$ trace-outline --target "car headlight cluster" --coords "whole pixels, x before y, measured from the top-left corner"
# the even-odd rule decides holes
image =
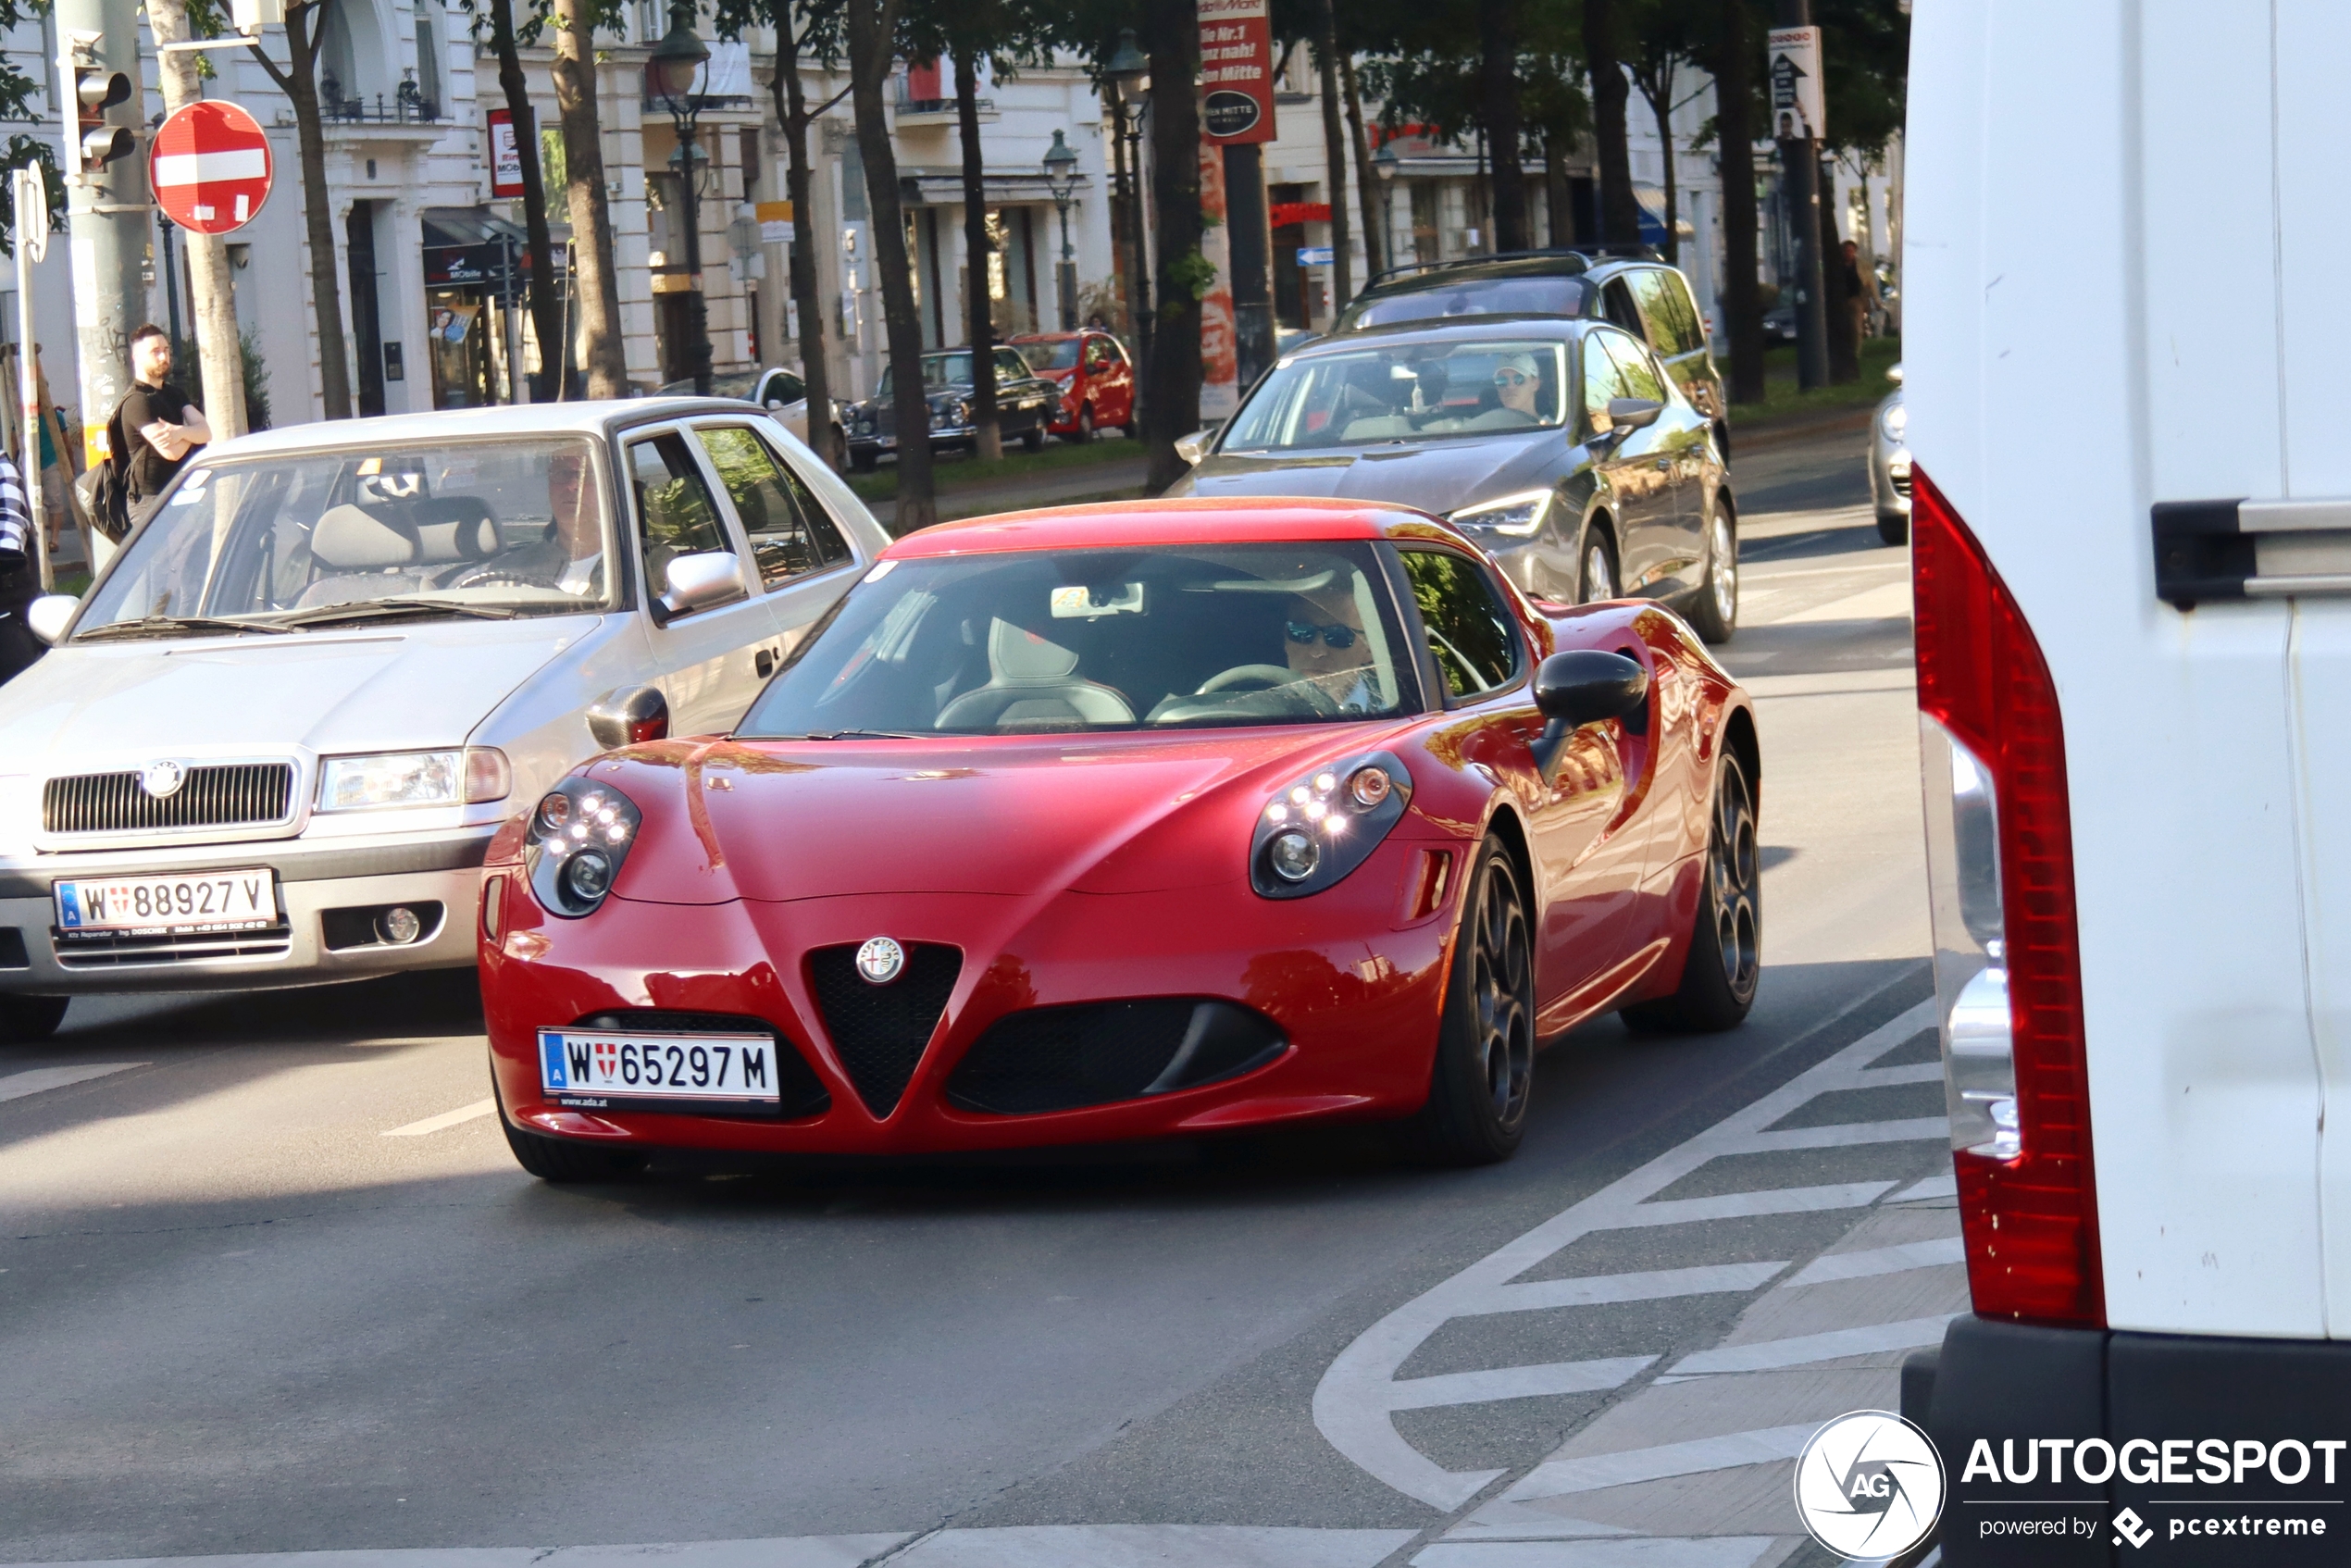
[[[637,836],[642,816],[633,802],[613,786],[573,776],[563,780],[540,802],[533,814],[525,852],[526,867],[533,893],[543,907],[559,915],[577,919],[593,912],[608,894]]]
[[[504,799],[511,790],[511,772],[505,754],[494,748],[477,747],[438,751],[391,753],[322,758],[316,811],[323,813],[488,803]]]
[[[1907,407],[1904,402],[1897,399],[1888,404],[1879,414],[1880,428],[1888,440],[1898,442],[1906,440],[1907,425]]]
[[[1447,519],[1459,527],[1486,530],[1511,537],[1529,537],[1539,531],[1553,504],[1553,492],[1547,490],[1514,494],[1462,508],[1449,515]]]
[[[1343,879],[1362,864],[1405,813],[1412,781],[1400,761],[1388,753],[1375,753],[1325,766],[1277,791],[1258,815],[1250,846],[1250,877],[1256,892],[1269,898],[1297,898],[1324,890]]]

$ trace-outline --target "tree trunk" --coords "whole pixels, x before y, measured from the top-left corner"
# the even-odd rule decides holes
[[[1717,99],[1717,139],[1720,162],[1724,245],[1723,306],[1731,358],[1730,395],[1734,403],[1760,402],[1765,395],[1764,351],[1758,280],[1758,220],[1753,148],[1752,33],[1748,0],[1722,0],[1723,20],[1713,68]]]
[[[1831,384],[1848,384],[1860,379],[1859,344],[1852,320],[1842,247],[1835,210],[1835,167],[1833,158],[1822,158],[1819,172],[1821,245],[1824,288],[1824,304]]]
[[[902,535],[938,521],[927,409],[921,372],[921,326],[907,249],[897,168],[882,93],[892,63],[897,0],[848,0],[847,16],[855,124],[868,193],[876,267],[881,284],[893,398],[898,474],[895,532]]]
[[[1613,0],[1584,0],[1583,29],[1598,156],[1602,238],[1609,243],[1636,244],[1639,241],[1639,209],[1631,179],[1626,114],[1629,92],[1617,46],[1617,30]]]
[[[1516,0],[1479,0],[1481,107],[1490,152],[1490,193],[1495,251],[1530,249],[1523,166],[1523,130],[1517,82],[1519,26]]]
[[[1126,111],[1119,87],[1111,84],[1112,123],[1121,158],[1121,178],[1126,196],[1123,240],[1127,255],[1127,307],[1134,349],[1143,365],[1142,380],[1147,380],[1153,335],[1147,246],[1144,236],[1143,163],[1139,143],[1130,144],[1125,133]]]
[[[315,326],[320,360],[321,392],[325,418],[351,417],[350,369],[342,313],[331,196],[328,183],[316,77],[317,4],[289,5],[284,20],[289,49],[289,64],[282,71],[257,44],[250,51],[293,106],[303,185],[306,238],[310,248]]]
[[[1389,253],[1392,241],[1386,203],[1381,198],[1378,173],[1373,164],[1365,129],[1358,81],[1350,55],[1341,53],[1339,66],[1349,131],[1354,156],[1360,208],[1365,231],[1364,247],[1367,283],[1393,265]]]
[[[1676,152],[1671,122],[1674,72],[1670,60],[1659,68],[1654,81],[1644,79],[1641,83],[1643,93],[1652,110],[1662,152],[1664,218],[1665,233],[1661,252],[1667,262],[1678,265],[1678,209]]]
[[[1350,225],[1349,218],[1346,143],[1342,130],[1342,109],[1337,70],[1337,47],[1333,0],[1319,0],[1315,52],[1319,59],[1321,109],[1325,146],[1326,194],[1331,214],[1329,226],[1333,255],[1333,312],[1342,310],[1352,295]]]
[[[787,26],[783,31],[784,48],[778,51],[771,88],[788,151],[787,190],[793,210],[793,236],[790,284],[799,318],[799,342],[808,411],[808,443],[828,466],[838,467],[845,454],[836,450],[829,432],[833,417],[816,263],[817,234],[811,201],[813,176],[808,142],[812,120],[798,68],[799,49]]]
[[[201,369],[201,403],[217,441],[246,433],[241,355],[225,237],[184,230]],[[195,55],[182,52],[158,55],[161,88],[167,115],[202,98]],[[155,44],[180,42],[190,36],[185,0],[148,0],[147,12]],[[60,443],[59,459],[68,476],[73,471]],[[27,474],[29,491],[38,484],[38,474]],[[28,450],[37,453],[37,441]]]
[[[1547,206],[1548,244],[1555,248],[1566,248],[1574,243],[1574,223],[1569,184],[1562,147],[1563,136],[1557,130],[1546,130],[1543,134]]]
[[[555,36],[554,87],[566,152],[568,215],[574,236],[572,283],[578,302],[579,358],[591,399],[623,398],[628,392],[617,293],[616,252],[605,180],[597,104],[593,38],[595,0],[554,0]]]
[[[994,338],[988,260],[993,247],[986,218],[983,152],[977,113],[976,51],[964,50],[956,53],[956,100],[961,148],[966,252],[965,300],[974,380],[970,406],[975,460],[986,462],[1000,459],[1002,454],[993,357]]]
[[[1151,118],[1153,193],[1159,241],[1157,350],[1146,364],[1150,389],[1145,410],[1149,490],[1163,492],[1188,470],[1175,450],[1175,442],[1200,426],[1201,294],[1204,291],[1200,162],[1201,154],[1197,93],[1187,88],[1154,92]],[[1200,65],[1196,0],[1148,0],[1153,82],[1188,85],[1197,81]]]
[[[491,0],[493,48],[499,63],[498,77],[512,121],[522,178],[528,248],[532,272],[528,299],[534,334],[540,346],[541,372],[533,384],[533,401],[560,399],[565,385],[567,356],[564,352],[562,309],[554,278],[547,205],[535,119],[515,36],[511,0]]]

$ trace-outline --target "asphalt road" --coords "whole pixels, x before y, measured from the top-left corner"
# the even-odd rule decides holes
[[[931,1568],[1243,1564],[1442,1568],[1755,1568],[1815,1561],[1786,1500],[1790,1445],[1829,1414],[1894,1401],[1894,1366],[1962,1305],[1932,1048],[1904,553],[1877,541],[1854,432],[1743,456],[1745,624],[1726,660],[1759,693],[1768,969],[1749,1024],[1725,1036],[1655,1040],[1599,1020],[1543,1055],[1525,1148],[1508,1166],[1459,1174],[1405,1168],[1356,1131],[1034,1159],[554,1189],[516,1169],[491,1120],[470,975],[251,998],[81,1002],[54,1042],[0,1051],[0,1563],[330,1551],[345,1563],[466,1568],[656,1557],[679,1568],[880,1562]]]

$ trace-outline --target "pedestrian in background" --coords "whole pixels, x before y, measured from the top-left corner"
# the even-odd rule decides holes
[[[0,451],[0,682],[5,682],[36,661],[45,650],[26,621],[26,610],[41,591],[29,511],[18,467],[4,451]]]
[[[1851,324],[1852,339],[1857,354],[1860,343],[1869,334],[1869,327],[1874,313],[1881,305],[1880,294],[1873,270],[1860,264],[1857,241],[1847,240],[1843,243],[1841,292]]]
[[[211,431],[203,411],[168,380],[173,365],[170,340],[162,328],[149,322],[133,332],[131,348],[134,385],[118,404],[112,423],[124,436],[135,436],[127,462],[118,456],[131,528],[143,522],[193,451],[210,442]]]

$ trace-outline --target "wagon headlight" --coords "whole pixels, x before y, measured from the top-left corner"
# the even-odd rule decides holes
[[[1258,815],[1250,847],[1250,879],[1257,893],[1269,898],[1295,898],[1321,891],[1343,879],[1364,862],[1404,813],[1412,788],[1410,775],[1393,754],[1377,752],[1323,767],[1275,792]]]
[[[511,788],[511,773],[505,755],[496,748],[478,748],[382,753],[323,758],[316,810],[323,813],[495,802],[505,798]]]
[[[1553,492],[1548,490],[1515,494],[1465,507],[1449,514],[1448,519],[1459,527],[1478,529],[1511,537],[1530,537],[1540,529],[1553,502]]]
[[[642,816],[633,802],[611,785],[576,777],[562,780],[534,808],[524,856],[532,891],[541,905],[557,915],[578,918],[594,912],[608,893],[638,834]]]

